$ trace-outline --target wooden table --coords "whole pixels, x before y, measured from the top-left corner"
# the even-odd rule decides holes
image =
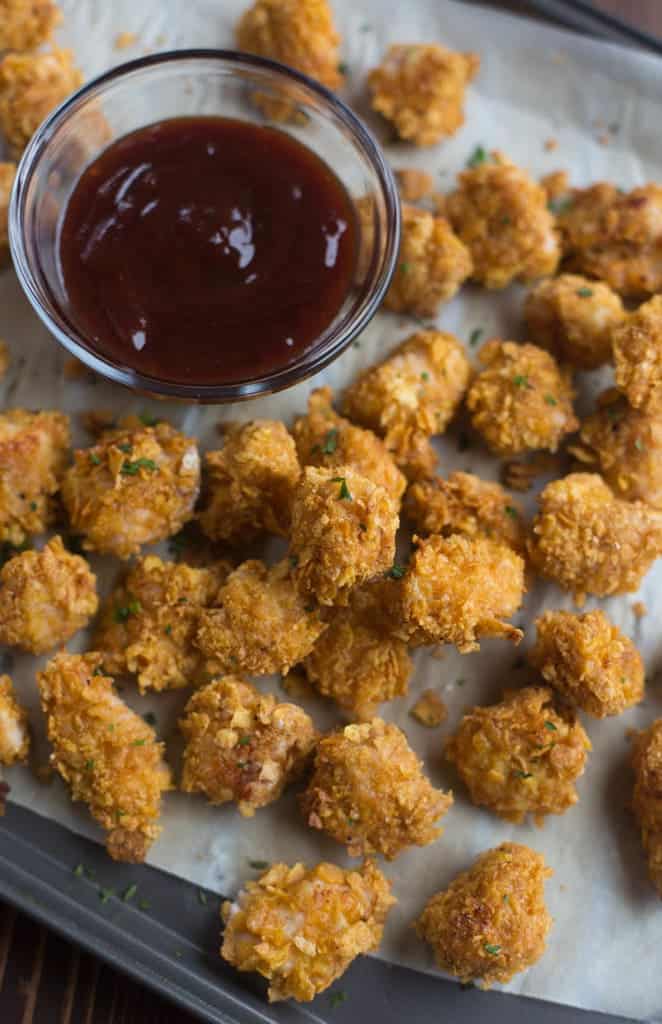
[[[26,917],[0,902],[0,1020],[5,1024],[193,1024],[194,1019],[112,969]],[[658,0],[595,0],[595,6],[627,19],[642,29],[662,36],[662,2]],[[526,8],[526,3],[504,2],[502,6],[511,9]]]

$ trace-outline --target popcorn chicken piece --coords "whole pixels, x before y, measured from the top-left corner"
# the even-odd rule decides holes
[[[15,763],[26,761],[29,753],[30,741],[28,718],[27,712],[19,703],[14,692],[10,677],[6,675],[0,675],[0,765],[10,766]],[[2,800],[0,795],[0,814],[2,805]]]
[[[448,716],[448,709],[445,703],[439,694],[434,689],[425,689],[408,713],[420,724],[430,728],[435,728],[442,724]]]
[[[381,436],[402,470],[410,478],[430,475],[436,463],[436,454],[429,442],[430,436],[443,433],[458,407],[470,382],[471,366],[461,343],[450,333],[432,330],[413,333],[382,362],[365,370],[345,393],[344,412],[353,420],[373,430]]]
[[[204,655],[209,659],[208,670],[219,672],[239,671],[254,675],[284,674],[309,654],[325,626],[315,605],[311,605],[298,592],[293,579],[293,569],[287,559],[269,568],[259,560],[246,561],[231,573],[215,598],[215,606],[201,609],[196,642]]]
[[[473,265],[468,249],[454,233],[448,221],[444,218],[407,204],[402,205],[402,231],[399,254],[399,263],[384,301],[384,308],[397,313],[411,313],[420,317],[436,317],[440,305],[450,300],[457,292],[462,284],[471,274]]]
[[[289,528],[291,494],[301,472],[293,439],[282,422],[262,419],[236,426],[229,433],[221,450],[206,453],[205,466],[207,474],[207,501],[199,515],[202,530],[210,538],[234,543],[248,541],[265,532],[286,536]]]
[[[524,316],[530,336],[538,346],[547,350],[559,361],[569,363],[580,369],[591,370],[610,362],[612,358],[611,336],[613,329],[623,321],[626,315],[621,299],[606,283],[592,281],[579,275],[563,274],[555,278],[541,281],[527,296],[524,307]]]
[[[161,794],[172,787],[170,772],[163,759],[164,747],[142,717],[127,706],[116,693],[112,679],[102,674],[100,654],[94,653],[80,655],[63,652],[56,655],[37,676],[43,710],[47,717],[48,737],[53,747],[51,762],[69,787],[73,800],[85,802],[93,816],[106,832],[106,849],[114,860],[141,863],[161,830],[158,824]]]
[[[0,268],[7,259],[9,254],[8,229],[8,212],[12,187],[16,171],[16,164],[9,162],[0,162]]]
[[[546,937],[553,923],[544,901],[544,882],[552,873],[541,855],[524,845],[504,843],[479,855],[470,869],[457,876],[448,888],[432,896],[416,923],[417,934],[432,947],[438,967],[465,982],[478,981],[481,988],[489,988],[495,982],[504,983],[539,960],[545,951]]]
[[[235,801],[242,816],[252,817],[257,809],[277,800],[286,786],[302,774],[316,743],[316,731],[310,717],[297,705],[279,702],[270,694],[261,695],[253,686],[238,678],[229,676],[214,681],[196,691],[188,702],[178,725],[186,740],[181,787],[184,792],[203,793],[212,805]]]
[[[616,384],[625,394],[629,402],[634,408],[657,415],[662,415],[662,296],[656,295],[631,314],[613,331],[612,340],[615,368]]]
[[[62,497],[74,531],[83,535],[83,548],[124,558],[139,552],[141,545],[157,542],[175,534],[193,517],[193,509],[199,492],[200,461],[196,442],[162,421],[151,428],[108,430],[93,447],[74,451],[74,465],[66,472],[62,484]]]
[[[50,39],[54,28],[62,21],[62,13],[53,0],[0,0],[0,50],[16,50],[25,51],[34,49]]]
[[[506,820],[521,824],[530,812],[537,826],[543,824],[545,815],[563,813],[578,801],[575,786],[576,779],[583,773],[588,751],[592,750],[589,739],[572,710],[555,706],[553,690],[540,686],[505,692],[502,702],[486,707],[474,707],[464,715],[455,733],[445,744],[445,757],[454,764],[474,804],[485,807]]]
[[[135,674],[141,692],[169,690],[205,681],[204,658],[194,642],[199,625],[201,611],[213,603],[220,587],[231,570],[229,563],[216,563],[207,568],[195,568],[183,563],[165,562],[152,554],[138,559],[104,604],[94,637],[93,648],[102,655],[104,669],[113,675],[127,673]]]
[[[491,289],[502,289],[516,279],[527,283],[556,272],[560,256],[560,246],[552,215],[547,207],[545,190],[502,154],[495,151],[491,157],[460,173],[458,189],[447,197],[446,213],[456,233],[469,250],[473,261],[473,279]]]
[[[539,498],[539,511],[532,525],[532,534],[528,543],[529,556],[536,571],[574,595],[576,603],[582,604],[587,593],[600,597],[637,590],[643,577],[652,563],[662,552],[662,514],[640,502],[626,502],[616,498],[598,474],[574,473],[546,485]]]
[[[73,51],[54,47],[48,52],[7,54],[0,63],[0,128],[13,155],[18,158],[46,116],[82,84],[82,73],[73,65]]]
[[[415,537],[418,545],[402,583],[401,610],[401,624],[397,633],[411,645],[453,643],[462,654],[479,649],[479,637],[484,636],[503,636],[519,644],[523,632],[500,619],[512,615],[521,605],[525,588],[523,559],[507,546],[482,536],[470,537],[454,534],[446,538],[435,534],[422,541]]]
[[[54,496],[59,489],[60,481],[66,465],[70,440],[69,417],[59,412],[29,412],[20,408],[0,413],[0,541],[19,546],[30,536],[44,531],[53,522],[55,510]]]
[[[415,202],[426,198],[432,193],[434,186],[434,179],[428,172],[417,168],[403,168],[394,171],[401,198],[405,202]]]
[[[368,83],[372,96],[372,108],[392,123],[399,137],[420,146],[430,146],[455,133],[464,121],[464,98],[467,85],[477,74],[481,61],[477,54],[455,52],[438,44],[397,44],[389,48],[381,64],[368,74]]]
[[[536,643],[529,653],[529,661],[542,675],[546,682],[558,692],[572,705],[597,718],[620,714],[644,698],[644,665],[636,646],[608,618],[601,609],[579,615],[560,610],[546,612],[535,620],[537,632]]]
[[[327,862],[308,870],[299,862],[291,868],[284,864],[274,864],[256,881],[248,882],[234,902],[226,901],[221,908],[225,929],[221,956],[240,971],[255,971],[269,981],[268,997],[271,1002],[289,998],[302,1002],[311,1000],[344,973],[356,956],[376,950],[380,943],[387,912],[396,901],[390,891],[390,883],[372,861],[366,861],[360,869],[349,871]]]
[[[564,436],[577,429],[579,422],[573,413],[571,379],[568,370],[560,368],[550,353],[534,345],[492,339],[481,347],[479,359],[483,367],[470,386],[466,401],[473,427],[482,436],[490,450],[497,455],[514,455],[539,449],[555,452]]]
[[[632,807],[637,821],[641,830],[643,846],[648,860],[649,877],[662,899],[662,718],[658,718],[646,729],[635,734],[632,755],[632,762],[635,778]]]

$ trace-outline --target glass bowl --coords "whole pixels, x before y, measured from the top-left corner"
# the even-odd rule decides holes
[[[47,118],[31,140],[19,164],[9,208],[10,245],[18,279],[37,314],[61,345],[99,374],[141,392],[199,402],[229,402],[282,390],[313,374],[335,359],[369,323],[389,286],[397,258],[400,229],[399,199],[393,176],[371,133],[335,95],[304,75],[269,60],[242,53],[219,50],[183,50],[149,56],[121,65],[85,85]],[[271,374],[228,384],[178,383],[139,373],[129,365],[113,363],[94,350],[77,328],[62,279],[58,256],[58,230],[69,198],[82,171],[113,141],[135,130],[166,118],[198,115],[233,117],[273,126],[291,134],[318,154],[334,171],[356,205],[358,247],[354,282],[334,320],[307,350],[294,361]]]

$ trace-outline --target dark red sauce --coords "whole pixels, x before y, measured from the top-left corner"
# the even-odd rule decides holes
[[[210,117],[166,119],[113,142],[83,173],[74,190],[62,220],[59,247],[63,280],[70,304],[69,319],[92,349],[114,363],[166,381],[189,384],[215,384],[251,380],[287,366],[307,351],[336,316],[351,286],[356,254],[356,221],[352,201],[338,178],[315,153],[284,132],[232,119]]]

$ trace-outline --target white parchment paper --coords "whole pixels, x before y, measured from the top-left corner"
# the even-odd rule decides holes
[[[511,826],[470,805],[460,785],[441,840],[425,849],[410,851],[385,868],[399,901],[389,920],[379,956],[423,970],[433,970],[431,958],[409,925],[426,900],[484,849],[510,838],[542,851],[555,873],[546,890],[555,922],[544,958],[507,989],[569,1004],[645,1018],[662,1017],[662,982],[659,968],[662,933],[662,905],[647,881],[637,831],[627,809],[631,788],[626,729],[647,724],[662,713],[662,692],[655,673],[662,665],[662,563],[647,576],[640,594],[602,602],[609,615],[638,643],[646,658],[649,686],[643,705],[613,721],[585,721],[594,747],[579,787],[580,804],[543,827]],[[466,124],[450,142],[428,150],[386,146],[392,165],[426,167],[447,190],[476,144],[500,148],[536,175],[566,166],[577,185],[605,178],[627,188],[651,179],[662,180],[659,109],[662,92],[662,63],[651,56],[579,38],[542,25],[443,0],[333,0],[349,70],[346,97],[386,144],[389,132],[368,112],[363,77],[390,42],[441,40],[453,48],[479,51],[482,69],[468,96]],[[243,821],[233,807],[210,808],[200,799],[173,793],[165,798],[162,837],[150,851],[149,863],[228,895],[255,873],[248,860],[345,860],[340,846],[303,827],[293,795]],[[64,0],[65,19],[58,41],[73,48],[86,77],[147,51],[192,46],[232,46],[232,28],[245,0]],[[404,728],[435,784],[448,788],[456,782],[440,757],[441,743],[468,704],[496,700],[504,686],[525,682],[528,670],[514,668],[518,653],[505,642],[487,641],[480,653],[462,657],[449,647],[441,660],[419,651],[410,696],[385,706],[384,715]],[[62,374],[64,356],[33,315],[11,270],[0,275],[0,335],[9,341],[14,363],[0,390],[2,406],[53,407],[75,414],[92,406],[120,411],[148,409],[149,403],[99,380],[68,381]],[[179,427],[200,437],[203,448],[218,445],[214,425],[220,418],[290,417],[304,410],[310,389],[324,381],[340,390],[362,367],[380,358],[415,326],[409,321],[380,313],[360,341],[322,375],[282,395],[235,407],[204,409],[172,405],[164,410]],[[437,323],[467,340],[474,328],[524,341],[519,288],[498,295],[467,287],[441,314]],[[21,767],[8,771],[12,799],[85,835],[101,838],[83,806],[72,806],[59,779],[45,787]],[[129,682],[123,696],[143,712],[152,708],[175,759],[174,721],[187,693],[141,699]],[[442,730],[425,730],[406,714],[418,693],[427,686],[440,687],[451,710]],[[459,452],[456,434],[439,443],[441,471],[465,467],[494,478],[497,463],[474,451]],[[42,725],[34,679],[38,659],[14,656],[12,674],[39,736]],[[568,597],[549,585],[535,588],[516,620],[528,624],[543,606],[571,607]],[[580,376],[579,409],[588,408],[588,396],[611,379],[607,373]],[[320,701],[309,706],[320,728],[340,721],[330,706]],[[117,33],[136,32],[136,44],[120,52],[113,47]],[[637,620],[631,607],[637,597],[646,602],[649,615]],[[598,143],[608,124],[617,128],[608,147]],[[112,578],[106,565],[101,577],[106,594]],[[543,148],[548,137],[559,141],[555,153]]]

